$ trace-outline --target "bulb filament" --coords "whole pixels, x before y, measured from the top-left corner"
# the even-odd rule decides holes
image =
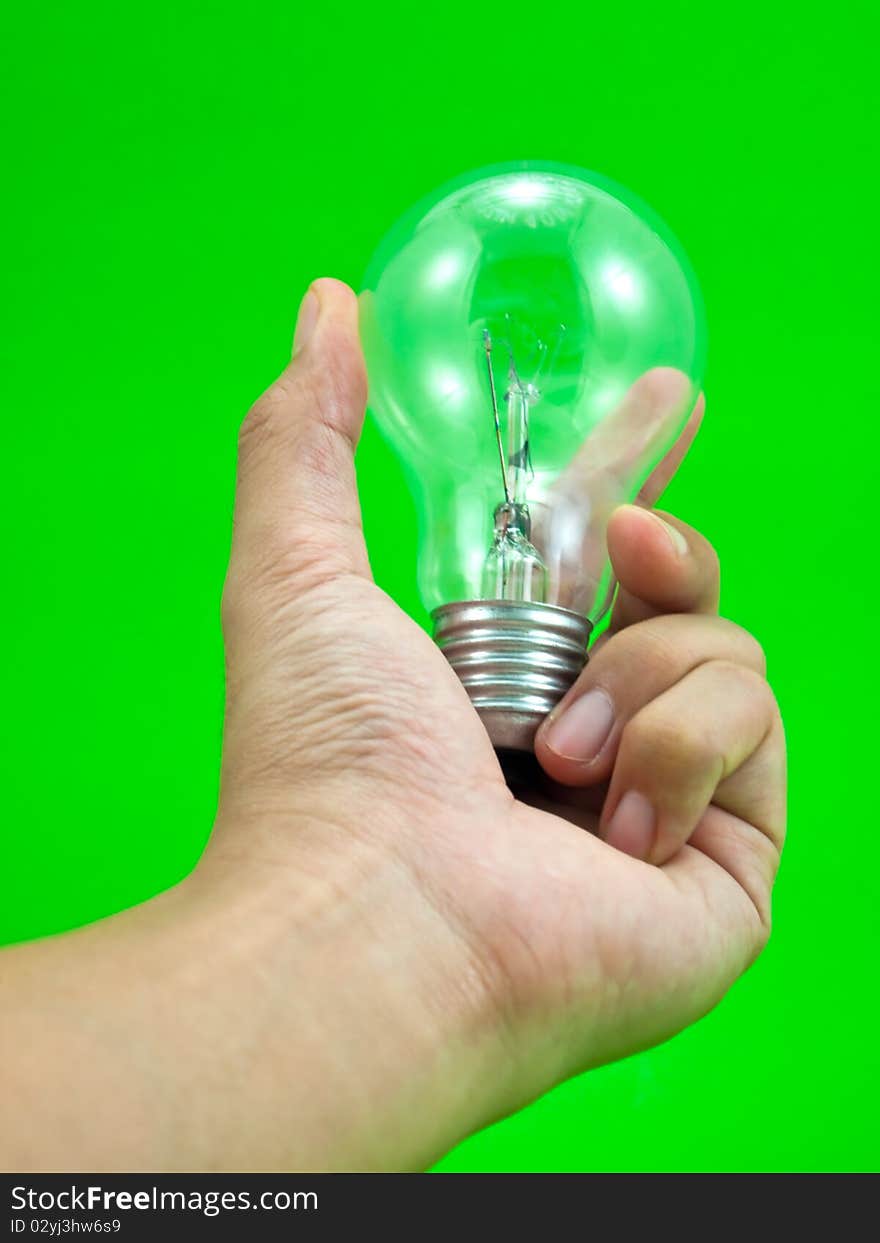
[[[529,441],[529,408],[540,396],[533,385],[524,385],[517,372],[512,349],[508,346],[508,386],[505,394],[507,437],[506,454],[492,361],[492,339],[489,330],[484,330],[483,339],[495,436],[500,460],[504,501],[495,507],[493,518],[494,537],[484,565],[483,582],[483,598],[536,602],[545,602],[547,593],[548,572],[542,557],[531,541],[531,522],[527,500],[527,488],[534,478]]]

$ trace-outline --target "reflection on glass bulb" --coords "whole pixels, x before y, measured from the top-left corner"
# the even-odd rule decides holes
[[[566,688],[583,662],[588,632],[607,610],[614,590],[605,532],[614,507],[633,498],[678,435],[699,391],[705,345],[700,296],[686,260],[662,223],[630,195],[591,173],[553,165],[518,165],[482,170],[442,189],[403,218],[382,243],[370,267],[362,296],[362,332],[369,371],[371,408],[407,466],[421,502],[423,546],[419,567],[421,594],[435,616],[437,637],[465,684],[497,745],[528,746],[541,717]]]
[[[453,404],[463,396],[466,390],[460,376],[455,371],[439,367],[434,370],[432,378],[434,394],[438,404],[449,405]]]
[[[603,279],[612,296],[621,304],[634,307],[640,303],[641,293],[636,276],[621,263],[611,263],[603,270]]]
[[[453,251],[438,255],[427,272],[426,281],[430,286],[441,288],[453,282],[460,275],[462,267],[461,259],[457,253]]]
[[[546,196],[545,188],[540,178],[529,178],[523,177],[510,183],[506,190],[506,196],[513,202],[524,205],[530,205],[541,202]]]

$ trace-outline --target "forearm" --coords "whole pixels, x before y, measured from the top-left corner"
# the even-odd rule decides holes
[[[188,880],[142,906],[71,934],[8,950],[3,954],[3,1033],[0,1045],[7,1123],[0,1142],[1,1168],[135,1170],[407,1168],[423,1166],[493,1110],[490,1069],[498,1070],[497,1042],[480,981],[469,972],[454,930],[409,892],[388,852],[349,841],[326,848],[306,877],[284,850],[273,860],[211,852]]]

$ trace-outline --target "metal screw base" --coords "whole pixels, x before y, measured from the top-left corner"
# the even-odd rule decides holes
[[[587,643],[592,626],[586,618],[557,606],[501,600],[450,603],[433,611],[434,638],[463,683],[497,750],[532,751],[537,727],[574,682],[585,664]]]

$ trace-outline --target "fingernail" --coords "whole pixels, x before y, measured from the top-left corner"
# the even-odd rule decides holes
[[[690,550],[687,541],[684,536],[679,530],[664,520],[654,513],[653,517],[661,524],[668,536],[675,552],[679,556],[683,556]]]
[[[318,299],[313,290],[309,289],[302,300],[298,314],[294,337],[294,355],[298,354],[307,344],[313,332],[318,319],[319,307]]]
[[[611,731],[614,719],[614,709],[609,696],[602,690],[594,689],[581,696],[568,705],[558,718],[551,720],[545,738],[546,745],[560,757],[582,762],[591,761],[597,756]]]
[[[611,819],[604,836],[607,843],[623,853],[642,860],[647,859],[653,845],[655,834],[655,814],[652,805],[643,795],[636,791],[629,791],[621,799]]]

